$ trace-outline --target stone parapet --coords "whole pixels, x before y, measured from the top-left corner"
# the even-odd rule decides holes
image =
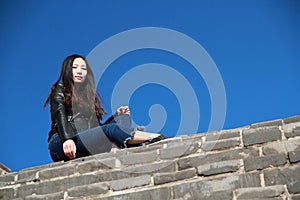
[[[183,199],[227,199],[231,200],[248,199],[300,199],[300,116],[295,116],[285,119],[281,119],[258,123],[239,128],[191,135],[182,135],[178,137],[170,138],[150,145],[132,148],[116,150],[110,152],[77,159],[71,161],[54,163],[25,169],[18,172],[12,172],[0,163],[0,200],[17,199],[101,199],[109,200],[126,199],[172,199],[176,200]]]

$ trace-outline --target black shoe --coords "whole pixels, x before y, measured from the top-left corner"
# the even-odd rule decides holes
[[[169,138],[165,136],[166,135],[161,134],[160,135],[154,138],[147,140],[144,142],[143,141],[144,145],[146,145],[151,144],[156,142]]]

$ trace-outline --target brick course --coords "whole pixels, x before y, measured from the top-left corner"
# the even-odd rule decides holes
[[[236,129],[216,131],[201,134],[185,135],[164,140],[150,145],[126,149],[115,150],[110,152],[64,162],[59,162],[25,169],[18,172],[1,172],[0,179],[0,200],[21,199],[37,200],[44,199],[102,199],[106,200],[127,199],[160,199],[164,200],[207,199],[216,200],[223,199],[227,200],[252,199],[283,199],[300,200],[300,116],[294,116],[289,118],[257,123]]]

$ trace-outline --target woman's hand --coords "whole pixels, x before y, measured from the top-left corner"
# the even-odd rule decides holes
[[[66,140],[63,144],[63,150],[66,156],[70,158],[71,159],[75,158],[76,156],[76,147],[75,142],[71,139]]]
[[[118,108],[117,111],[117,115],[125,114],[130,115],[130,110],[128,106],[122,106]]]

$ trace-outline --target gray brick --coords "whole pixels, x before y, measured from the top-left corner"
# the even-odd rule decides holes
[[[0,199],[3,200],[9,200],[14,198],[14,189],[12,188],[7,188],[1,189],[0,187]]]
[[[176,200],[187,200],[185,199],[192,200],[229,200],[233,199],[233,196],[232,191],[220,191],[216,192],[212,191],[211,192],[197,193],[191,193],[194,195],[192,196],[189,194],[188,194],[184,197],[173,199]]]
[[[244,129],[242,134],[244,146],[247,146],[255,144],[259,144],[273,141],[280,140],[281,138],[281,132],[278,127],[264,127],[262,128],[256,128]]]
[[[294,116],[287,118],[283,120],[284,124],[295,123],[296,122],[300,122],[300,116]]]
[[[277,185],[286,184],[300,180],[300,166],[291,166],[281,169],[276,169],[268,171],[267,171],[264,173],[265,183],[267,186],[273,185]]]
[[[291,138],[291,139],[284,141],[278,142],[274,142],[266,144],[263,145],[263,153],[267,155],[268,154],[286,153],[292,151],[297,150],[295,149],[300,149],[300,138]]]
[[[225,161],[213,163],[208,164],[197,167],[197,169],[198,175],[202,175],[207,176],[224,173],[230,172],[234,172],[238,170],[240,166],[240,160],[228,160],[230,161]]]
[[[14,182],[16,174],[17,173],[10,173],[8,174],[0,175],[0,183],[3,182]]]
[[[228,177],[209,180],[200,180],[190,181],[185,183],[181,183],[173,186],[174,196],[175,199],[181,198],[200,199],[208,199],[216,193],[222,192],[231,191],[238,188],[247,187],[259,187],[260,183],[259,174],[255,173],[253,174],[245,174],[228,176]],[[223,198],[226,199],[231,199],[229,198]],[[215,199],[214,197],[210,199]]]
[[[59,193],[55,193],[43,195],[32,195],[25,197],[25,200],[51,200],[64,199],[64,192],[57,192]]]
[[[239,130],[223,130],[225,131],[221,131],[213,134],[207,134],[205,137],[205,141],[209,141],[222,140],[231,138],[240,137],[240,133]]]
[[[238,189],[235,191],[236,197],[237,200],[244,199],[258,199],[267,198],[278,197],[282,194],[283,194],[285,190],[283,185],[277,185],[273,186],[262,187],[248,188],[242,188]]]
[[[121,158],[120,158],[123,165],[132,165],[139,164],[150,163],[156,161],[158,157],[158,155],[156,151],[152,151],[148,152],[142,153],[137,153],[129,154]]]
[[[196,170],[195,168],[192,168],[188,169],[180,171],[173,173],[175,172],[167,173],[158,173],[154,174],[153,179],[154,177],[154,184],[157,185],[180,180],[188,179],[194,177],[196,174]]]
[[[68,196],[73,197],[79,197],[92,195],[99,194],[103,194],[107,193],[109,188],[107,183],[96,183],[92,184],[80,186],[73,187],[67,190]]]
[[[198,143],[200,142],[201,143],[203,137],[204,139],[205,134],[190,134],[188,135],[182,135],[180,136],[181,140],[182,141],[178,141],[177,144],[179,143],[183,144]],[[171,143],[167,145],[168,147],[175,146],[176,142],[172,142],[172,145]]]
[[[119,158],[117,157],[124,155],[122,154],[126,154],[126,150],[125,152],[124,149],[122,149],[115,152],[116,153],[112,152],[102,153],[90,156],[91,157],[85,157],[84,160],[85,158],[84,162],[86,162],[90,160],[101,160],[109,158]],[[85,159],[89,158],[88,159],[88,160]]]
[[[290,194],[299,194],[300,192],[300,180],[293,182],[287,184],[287,188]]]
[[[300,136],[300,132],[299,130],[300,126],[300,122],[295,122],[297,123],[293,123],[284,125],[283,126],[284,133],[286,138],[297,137],[295,136]]]
[[[183,169],[192,167],[196,167],[200,165],[203,165],[215,162],[240,159],[254,157],[259,155],[258,148],[254,147],[250,147],[248,148],[240,149],[230,150],[223,152],[207,154],[194,156],[186,158],[179,159],[178,164],[179,169]]]
[[[164,147],[165,146],[172,147],[176,146],[184,141],[182,141],[182,138],[178,137],[173,137],[175,138],[170,138],[160,141],[156,143],[154,143],[146,147],[152,147],[156,146],[158,150],[159,149],[160,149]]]
[[[175,163],[174,161],[160,161],[162,162],[152,163],[148,165],[141,166],[137,166],[126,168],[125,167],[124,172],[134,174],[146,174],[153,173],[170,172],[175,172],[176,168]]]
[[[80,174],[89,173],[87,172],[92,172],[96,171],[109,169],[119,167],[120,163],[120,161],[114,158],[105,158],[107,159],[97,160],[92,160],[81,163],[76,166],[76,171],[80,173]]]
[[[131,178],[124,179],[112,181],[110,183],[110,189],[112,189],[114,191],[118,191],[132,188],[140,186],[149,185],[151,182],[151,176],[149,175],[144,175],[140,176]]]
[[[291,197],[291,200],[300,200],[300,195],[295,195]]]
[[[107,197],[92,198],[95,200],[99,199],[104,200],[143,200],[141,199],[148,200],[154,200],[159,198],[159,200],[167,200],[172,199],[171,196],[171,192],[170,188],[166,187],[162,187],[158,188],[148,188],[139,190],[127,191],[129,192],[123,191],[122,194],[114,195]]]
[[[167,149],[161,149],[160,152],[160,158],[163,159],[172,159],[184,156],[195,153],[198,149],[198,144],[191,143],[189,144],[183,145],[181,144],[175,147],[165,148]]]
[[[37,177],[36,173],[37,175],[38,170],[25,170],[27,171],[19,172],[17,178],[18,182],[27,182],[36,178]]]
[[[300,126],[298,126],[294,128],[292,132],[288,133],[285,134],[285,135],[287,138],[300,136]]]
[[[272,166],[280,166],[285,164],[286,162],[286,158],[284,154],[277,154],[273,155],[270,155],[261,157],[257,157],[249,158],[244,159],[244,163],[245,171],[258,170],[259,170]]]
[[[108,171],[110,172],[104,171],[96,174],[98,180],[102,182],[107,181],[109,181],[121,179],[133,177],[141,175],[137,173],[132,173],[126,172],[123,170],[114,170],[112,171]]]
[[[18,188],[17,189],[17,197],[23,197],[34,194],[40,195],[54,193],[65,191],[69,188],[81,185],[89,184],[93,183],[98,182],[96,175],[80,175],[82,176],[78,176],[51,181],[36,183],[29,183]]]
[[[139,147],[128,148],[127,147],[126,152],[130,154],[131,153],[143,153],[153,151],[157,151],[159,149],[163,148],[163,144],[158,144],[160,145],[150,145],[152,146],[148,145]],[[177,138],[175,138],[178,140],[181,140]]]
[[[250,127],[253,128],[265,127],[270,126],[282,126],[283,122],[283,120],[281,119],[276,119],[278,120],[273,120],[269,121],[256,123],[251,125]]]
[[[295,151],[293,151],[288,153],[289,160],[291,163],[295,163],[300,161],[300,149],[299,149]]]
[[[64,166],[60,166],[52,168],[44,169],[38,172],[38,178],[41,180],[49,179],[57,177],[62,177],[69,176],[73,174],[74,174],[75,170],[74,165],[66,165]]]
[[[238,146],[240,145],[240,139],[239,137],[237,138],[232,138],[221,140],[205,142],[203,144],[201,147],[202,150],[205,151],[209,151],[225,149]]]

